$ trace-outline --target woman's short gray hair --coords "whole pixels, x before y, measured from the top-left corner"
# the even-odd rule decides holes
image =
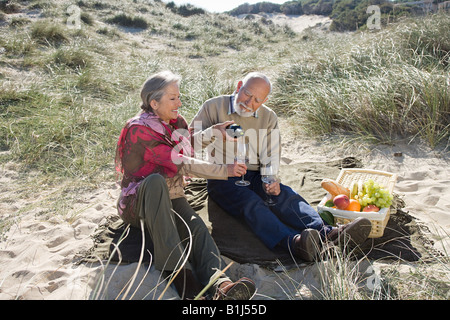
[[[141,108],[145,111],[150,112],[154,112],[150,104],[152,100],[160,101],[164,94],[167,86],[172,83],[177,83],[179,86],[181,81],[182,77],[169,71],[163,71],[152,75],[146,80],[142,87],[141,92],[142,105]]]

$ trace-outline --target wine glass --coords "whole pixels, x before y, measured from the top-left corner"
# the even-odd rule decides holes
[[[236,162],[239,163],[248,163],[248,159],[247,154],[248,144],[243,143],[245,142],[238,141],[237,144]],[[236,185],[241,186],[246,186],[251,185],[249,181],[244,180],[244,175],[242,175],[242,179],[235,182]]]
[[[270,184],[276,182],[277,180],[275,167],[269,164],[265,165],[262,165],[260,169],[261,173],[261,179],[264,184]],[[271,195],[266,192],[267,196],[265,203],[268,206],[273,206],[277,203],[272,199]]]

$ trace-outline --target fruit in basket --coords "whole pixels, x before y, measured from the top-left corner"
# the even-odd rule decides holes
[[[333,200],[334,205],[339,209],[343,210],[347,210],[346,209],[350,203],[350,201],[349,197],[345,194],[340,194],[336,196],[335,196]]]
[[[381,209],[375,205],[371,204],[363,208],[363,212],[377,212]]]
[[[323,179],[321,183],[321,186],[330,193],[333,199],[338,195],[343,194],[349,196],[351,191],[347,188],[341,185],[335,181],[330,179]]]
[[[354,211],[359,212],[361,211],[361,206],[358,200],[352,199],[351,198],[349,204],[346,209],[346,210],[350,211]]]
[[[369,205],[374,205],[378,207],[378,208],[389,207],[391,206],[393,198],[392,194],[390,194],[388,190],[372,179],[368,179],[358,191],[358,199],[362,207],[365,207]]]
[[[354,181],[353,181],[350,186],[350,198],[352,199],[356,199],[356,197],[358,194],[358,182]]]

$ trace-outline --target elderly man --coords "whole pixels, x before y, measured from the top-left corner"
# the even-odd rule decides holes
[[[194,131],[194,146],[207,147],[209,160],[214,162],[233,163],[235,157],[233,144],[236,143],[226,133],[226,127],[233,123],[239,124],[243,129],[247,137],[249,148],[249,162],[246,172],[241,172],[251,185],[244,187],[235,184],[238,177],[225,180],[208,180],[208,190],[210,198],[229,214],[236,217],[243,217],[252,230],[269,249],[281,246],[303,260],[314,262],[320,249],[321,241],[338,241],[345,233],[355,246],[366,240],[370,232],[371,227],[369,219],[359,219],[350,224],[337,228],[325,225],[317,212],[299,194],[289,187],[277,181],[267,185],[262,182],[260,170],[261,166],[269,163],[278,168],[280,163],[281,144],[276,113],[264,105],[272,89],[271,81],[263,74],[254,72],[247,75],[243,80],[238,82],[236,90],[232,95],[225,95],[213,98],[205,102],[192,121],[190,126]],[[265,205],[266,193],[270,194],[277,203],[272,206]]]

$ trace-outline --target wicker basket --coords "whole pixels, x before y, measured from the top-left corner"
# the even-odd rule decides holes
[[[371,222],[372,228],[369,238],[378,238],[383,236],[386,225],[390,217],[390,208],[383,208],[378,212],[359,212],[343,210],[328,207],[324,206],[326,202],[331,199],[331,195],[328,193],[319,204],[317,208],[319,212],[328,211],[333,215],[335,223],[340,224],[346,224],[361,216],[368,218]],[[397,178],[397,174],[382,171],[362,169],[342,169],[336,181],[340,184],[348,188],[350,187],[353,181],[368,181],[366,180],[371,179],[388,189],[392,195]]]

